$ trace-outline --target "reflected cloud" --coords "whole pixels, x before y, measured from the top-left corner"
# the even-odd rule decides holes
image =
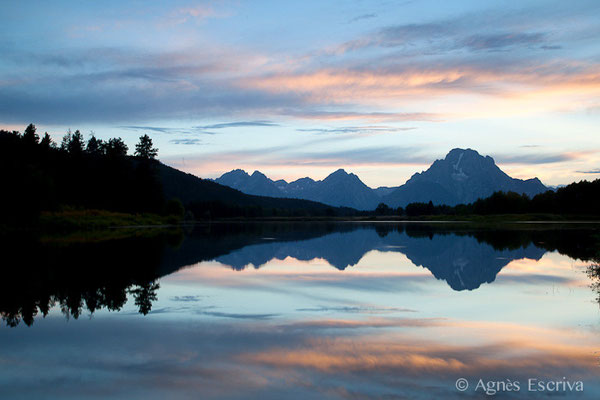
[[[539,374],[539,376],[550,376],[558,370],[568,370],[572,374],[581,374],[589,378],[597,367],[593,346],[582,346],[576,345],[555,347],[554,341],[545,341],[533,346],[531,342],[511,342],[469,346],[445,344],[415,340],[415,338],[393,336],[397,341],[363,338],[318,339],[310,340],[299,347],[294,349],[276,348],[261,352],[241,356],[241,361],[263,364],[278,368],[306,368],[322,372],[335,373],[365,372],[392,373],[401,376],[417,376],[422,379],[424,374],[451,374],[457,376],[504,376],[504,374],[523,376]]]
[[[395,312],[417,312],[416,310],[404,308],[390,307],[383,307],[385,308],[377,307],[335,307],[319,306],[321,307],[308,308],[304,308],[296,309],[296,311],[311,312],[329,312],[356,313],[375,314]]]
[[[442,318],[421,319],[409,318],[375,318],[371,317],[363,320],[337,319],[316,319],[308,321],[303,321],[290,324],[285,326],[285,329],[305,329],[309,330],[322,329],[349,329],[372,328],[415,328],[424,327],[422,328],[441,326],[446,326],[449,324]]]
[[[270,319],[279,315],[280,314],[249,314],[231,313],[212,311],[198,311],[197,313],[210,316],[217,317],[229,318],[238,319],[244,319],[261,320]]]
[[[526,379],[531,376],[548,379],[565,376],[585,381],[585,394],[596,395],[600,388],[596,382],[595,334],[569,330],[547,329],[507,324],[451,320],[403,326],[399,332],[389,325],[365,325],[349,331],[339,324],[340,329],[296,329],[294,322],[274,325],[270,321],[192,322],[174,324],[153,320],[100,318],[92,322],[73,324],[65,331],[63,322],[52,318],[38,328],[35,334],[44,335],[44,341],[32,341],[34,331],[11,330],[9,336],[4,334],[0,383],[5,394],[27,393],[39,397],[61,397],[69,387],[69,395],[81,398],[89,391],[110,398],[131,398],[132,393],[142,393],[149,399],[194,397],[201,393],[203,398],[279,398],[286,394],[296,398],[321,397],[339,399],[359,395],[363,399],[375,394],[415,398],[430,397],[433,392],[447,398],[464,394],[455,392],[453,385],[458,376],[473,379]],[[49,369],[48,348],[53,349],[53,367]],[[87,377],[85,387],[77,384],[83,372]],[[112,340],[113,332],[119,332],[119,341]],[[106,385],[116,379],[119,385]]]
[[[203,296],[195,295],[189,295],[185,296],[174,296],[170,298],[171,301],[186,302],[196,302],[201,301],[201,300]]]

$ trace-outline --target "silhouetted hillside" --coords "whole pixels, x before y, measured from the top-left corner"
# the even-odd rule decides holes
[[[209,216],[213,217],[234,216],[317,216],[352,215],[354,210],[347,208],[336,208],[317,202],[306,200],[257,196],[245,194],[239,191],[212,181],[199,178],[191,174],[186,173],[160,163],[160,177],[166,197],[180,199],[186,207],[192,211],[196,217]]]
[[[251,196],[225,186],[187,174],[162,164],[155,158],[158,152],[147,135],[143,135],[136,147],[134,156],[128,155],[128,148],[119,137],[104,141],[92,137],[86,142],[79,131],[65,135],[60,146],[53,143],[47,133],[41,140],[34,125],[29,125],[23,134],[17,132],[0,131],[0,171],[5,193],[0,199],[0,209],[3,224],[18,225],[35,223],[42,212],[72,210],[103,210],[134,214],[147,213],[183,217],[184,210],[182,202],[189,215],[203,218],[244,216],[249,217],[276,216],[327,216],[352,214],[355,210],[339,209],[312,201]]]

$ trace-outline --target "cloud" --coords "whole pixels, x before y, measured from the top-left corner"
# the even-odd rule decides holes
[[[269,153],[269,158],[261,160],[266,165],[283,165],[338,166],[343,165],[347,166],[360,165],[391,165],[424,164],[431,162],[432,157],[421,153],[422,149],[418,148],[398,146],[373,146],[342,150],[320,151],[290,151],[278,153]]]
[[[241,127],[276,127],[280,126],[280,125],[270,121],[240,121],[238,122],[233,122],[216,124],[212,125],[201,126],[195,127],[201,129],[219,129]]]
[[[388,112],[369,112],[345,111],[291,110],[284,110],[281,114],[309,120],[329,120],[333,121],[354,120],[367,120],[373,122],[379,122],[424,121],[432,122],[441,121],[442,115],[434,113]]]
[[[558,50],[563,48],[562,46],[558,45],[544,45],[539,47],[542,49],[545,50]]]
[[[440,22],[442,23],[412,24],[385,27],[373,35],[367,36],[347,42],[339,47],[335,52],[343,53],[376,47],[387,48],[400,48],[415,55],[441,55],[463,50],[474,52],[485,50],[501,50],[513,47],[539,45],[545,42],[547,34],[536,32],[532,33],[522,32],[506,32],[494,34],[482,33],[469,35],[466,29],[461,33],[459,29],[451,24]],[[553,45],[544,45],[546,50],[553,48]]]
[[[462,40],[462,45],[467,48],[474,51],[486,50],[493,51],[503,50],[515,46],[529,46],[542,43],[546,39],[546,34],[542,33],[504,33],[500,34],[479,34],[470,36]]]
[[[193,138],[183,138],[179,139],[174,139],[169,141],[170,143],[182,145],[198,145],[202,144],[202,143],[201,139]]]
[[[327,134],[331,133],[336,134],[364,134],[368,135],[372,134],[385,133],[406,131],[418,129],[415,127],[402,127],[380,126],[345,126],[347,127],[333,128],[300,128],[295,130],[302,132],[307,132],[321,134]]]
[[[543,164],[558,163],[577,159],[590,152],[567,152],[563,153],[545,153],[525,154],[519,155],[497,154],[493,156],[497,163],[502,164]]]
[[[141,126],[127,125],[125,126],[119,126],[119,128],[130,130],[139,131],[152,131],[157,133],[172,134],[204,134],[213,135],[217,132],[212,132],[201,129],[201,127],[183,128],[162,127],[146,126]]]
[[[433,23],[411,24],[396,25],[384,27],[379,31],[377,37],[379,38],[372,44],[375,44],[386,47],[390,47],[407,44],[414,40],[426,39],[429,40],[446,36],[454,32],[456,28],[454,23],[442,22],[437,22]]]
[[[31,57],[29,51],[13,48],[0,48],[5,54],[10,73],[1,80],[10,83],[0,91],[0,120],[7,123],[34,120],[40,124],[115,123],[190,118],[199,119],[233,115],[237,113],[265,114],[274,115],[273,111],[282,106],[297,107],[304,103],[299,96],[292,94],[272,94],[250,89],[241,90],[236,82],[263,62],[263,57],[240,50],[233,52],[224,49],[212,50],[188,48],[183,51],[155,51],[121,48],[90,48],[78,51],[60,50],[46,54],[40,52]],[[31,69],[32,57],[36,68]]]
[[[177,128],[160,127],[148,126],[120,126],[120,128],[127,129],[127,130],[144,131],[151,131],[161,133],[179,133],[181,129]]]
[[[191,153],[184,156],[163,157],[161,160],[168,165],[202,176],[207,176],[207,171],[210,176],[220,176],[223,172],[231,170],[232,165],[240,168],[265,171],[271,171],[275,168],[279,171],[284,171],[288,169],[296,170],[300,168],[335,169],[342,167],[346,168],[359,167],[398,167],[413,166],[424,167],[429,165],[435,156],[427,153],[427,147],[396,146],[392,145],[384,146],[365,146],[346,149],[325,151],[332,146],[324,146],[322,142],[335,141],[339,146],[341,140],[350,138],[346,135],[325,137],[292,147],[288,145],[264,147],[260,148],[230,151],[215,152],[201,156]]]
[[[9,41],[0,43],[3,71],[0,95],[0,120],[6,123],[23,123],[32,119],[40,124],[119,123],[128,124],[173,119],[242,119],[239,121],[205,126],[214,129],[257,126],[278,126],[268,120],[278,117],[316,120],[421,121],[441,121],[457,117],[448,109],[458,102],[447,102],[445,108],[434,102],[440,97],[486,95],[505,105],[521,98],[528,103],[517,106],[519,110],[540,111],[528,105],[548,102],[547,107],[559,108],[563,102],[573,104],[568,95],[596,98],[600,89],[597,59],[587,57],[558,57],[555,52],[544,51],[560,46],[577,49],[586,47],[567,33],[559,34],[551,17],[538,9],[534,19],[504,11],[462,15],[455,18],[387,26],[358,36],[353,40],[303,54],[258,52],[252,46],[232,48],[217,42],[214,46],[203,46],[190,42],[176,50],[159,50],[107,42],[102,46],[78,50],[50,44],[45,52],[18,47]],[[179,18],[204,18],[211,13],[208,6],[197,8],[181,8],[173,13]],[[582,7],[564,9],[573,20],[582,19]],[[372,13],[357,16],[368,20]],[[350,57],[343,53],[356,50]],[[551,102],[548,93],[556,95]],[[496,111],[502,107],[487,107]]]
[[[582,170],[576,171],[577,173],[590,174],[600,174],[600,168],[596,168],[598,169],[588,170]]]
[[[377,17],[377,14],[371,13],[367,14],[363,14],[355,17],[350,20],[349,23],[352,23],[365,20],[372,19]]]
[[[206,5],[199,5],[201,6],[187,7],[183,7],[175,9],[169,14],[167,19],[162,25],[170,26],[184,24],[190,21],[201,22],[207,18],[214,17],[219,15],[214,9]]]

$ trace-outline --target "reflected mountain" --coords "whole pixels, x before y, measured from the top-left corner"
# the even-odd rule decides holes
[[[242,270],[249,267],[259,268],[273,259],[292,257],[299,260],[323,259],[341,271],[356,265],[367,252],[374,251],[401,253],[417,266],[428,269],[436,279],[443,280],[455,291],[475,290],[485,283],[493,283],[499,271],[512,261],[524,258],[538,260],[548,251],[555,251],[585,261],[598,260],[600,237],[597,229],[553,225],[508,227],[491,230],[476,229],[467,224],[331,223],[219,223],[195,226],[185,233],[180,230],[117,230],[102,234],[49,237],[13,235],[0,238],[0,250],[4,256],[3,277],[0,281],[0,314],[8,326],[15,326],[22,321],[30,326],[38,314],[46,315],[56,304],[67,317],[78,318],[86,309],[91,313],[98,309],[121,310],[130,295],[142,315],[148,313],[156,299],[160,278],[203,261],[215,260],[235,270]]]
[[[526,258],[538,261],[546,251],[531,244],[517,249],[509,250],[498,250],[489,244],[478,242],[476,238],[468,235],[445,234],[428,237],[411,236],[406,232],[392,231],[383,235],[374,228],[361,228],[348,232],[336,232],[318,238],[292,242],[274,242],[251,245],[217,258],[216,260],[237,270],[241,270],[252,264],[256,269],[274,259],[282,260],[289,257],[304,261],[320,258],[340,270],[356,265],[366,253],[372,250],[403,253],[413,264],[427,268],[438,279],[445,280],[451,288],[458,291],[477,289],[483,283],[491,283],[503,267],[515,260]]]

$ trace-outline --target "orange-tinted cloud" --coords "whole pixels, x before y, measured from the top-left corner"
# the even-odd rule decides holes
[[[301,94],[309,101],[315,103],[325,102],[346,103],[353,101],[361,101],[367,104],[381,100],[414,100],[415,96],[421,99],[425,97],[445,95],[476,94],[515,98],[537,97],[549,94],[556,95],[572,94],[591,95],[600,93],[600,75],[597,65],[591,64],[563,63],[550,63],[527,68],[513,68],[506,70],[465,65],[457,67],[436,66],[400,67],[396,71],[384,70],[359,70],[326,68],[310,72],[280,73],[244,79],[239,82],[239,86],[275,93],[290,93]]]

